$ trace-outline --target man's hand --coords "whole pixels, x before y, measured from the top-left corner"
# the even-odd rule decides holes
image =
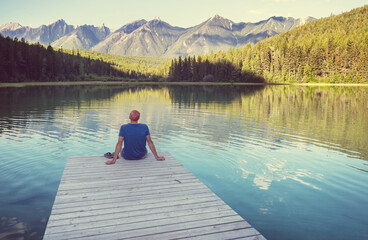
[[[162,161],[165,160],[165,157],[161,156],[162,157],[156,157],[157,162],[158,161]]]
[[[107,161],[106,160],[105,164],[110,165],[111,164],[115,164],[115,161],[111,160]]]
[[[105,164],[109,165],[111,164],[115,164],[116,161],[118,157],[118,155],[121,151],[122,150],[122,146],[124,139],[122,136],[119,136],[118,141],[116,145],[113,159],[105,162]]]

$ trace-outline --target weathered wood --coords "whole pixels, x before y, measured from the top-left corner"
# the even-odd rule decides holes
[[[88,196],[81,201],[80,199],[80,195],[69,198],[65,201],[58,201],[54,208],[54,209],[67,208],[67,207],[80,206],[103,203],[116,202],[122,203],[127,201],[129,202],[136,199],[141,202],[146,201],[157,201],[157,199],[161,199],[164,201],[169,198],[178,197],[183,197],[187,198],[205,194],[212,194],[207,190],[199,188],[182,188],[184,187],[176,189],[167,189],[164,191],[157,192],[157,190],[150,191],[138,193],[136,192],[127,192],[125,195],[124,192],[115,194],[113,193],[107,195],[105,194],[92,197]]]
[[[114,228],[117,227],[120,232],[123,228],[118,227],[121,225],[124,225],[124,229],[129,229],[126,227],[130,226],[129,230],[130,229],[146,227],[148,224],[152,226],[156,224],[163,225],[163,223],[170,223],[173,221],[180,219],[181,221],[192,220],[193,216],[192,215],[197,213],[190,212],[184,211],[178,211],[176,215],[160,214],[137,216],[129,218],[110,219],[106,219],[102,221],[97,221],[85,223],[80,223],[77,225],[72,225],[72,229],[69,225],[54,226],[49,229],[49,233],[62,233],[73,230],[78,231],[84,229],[110,228]],[[201,219],[215,218],[227,216],[233,216],[234,212],[230,210],[225,210],[219,211],[220,207],[213,207],[209,208],[202,208],[201,215]]]
[[[99,156],[73,157],[68,158],[43,239],[175,239],[265,239],[260,233],[251,226],[227,205],[168,153],[163,153],[166,159],[165,161],[156,161],[150,153],[146,159],[135,161],[130,161],[119,159],[115,165],[105,165],[106,158]]]
[[[73,192],[67,191],[67,190],[59,192],[55,200],[55,204],[71,202],[84,201],[98,199],[103,199],[116,196],[136,196],[138,195],[146,197],[153,196],[157,194],[162,194],[166,192],[171,192],[171,193],[184,191],[195,190],[202,187],[198,187],[197,182],[188,182],[185,184],[177,185],[170,187],[170,185],[161,185],[142,187],[129,188],[127,187],[118,187],[98,189],[98,191],[95,189],[88,189],[82,192],[75,191]]]
[[[112,220],[121,221],[121,219],[125,219],[132,222],[139,221],[136,219],[142,218],[146,220],[153,219],[160,217],[176,217],[181,216],[180,213],[183,215],[190,214],[194,214],[198,215],[204,212],[213,211],[218,211],[229,210],[228,206],[222,203],[216,202],[212,202],[208,203],[201,203],[197,204],[193,207],[192,205],[187,205],[168,207],[164,209],[152,209],[149,211],[143,212],[139,211],[127,212],[114,212],[113,214],[101,215],[97,215],[92,218],[72,218],[64,219],[56,221],[49,221],[47,227],[48,229],[53,227],[57,227],[66,225],[70,227],[73,225],[77,225],[78,226],[83,223],[88,223],[102,221]]]

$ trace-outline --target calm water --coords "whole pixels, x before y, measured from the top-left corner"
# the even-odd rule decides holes
[[[68,156],[99,155],[114,150],[120,125],[126,123],[129,112],[133,109],[141,110],[141,121],[149,125],[153,139],[159,151],[168,151],[257,229],[268,239],[368,239],[368,88],[348,87],[291,87],[279,86],[257,87],[150,87],[144,88],[132,87],[91,86],[87,87],[48,87],[0,88],[0,239],[41,239],[45,229],[65,163]]]

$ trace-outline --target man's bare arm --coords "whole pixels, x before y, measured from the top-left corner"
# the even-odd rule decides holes
[[[115,148],[114,156],[112,160],[104,162],[107,164],[114,164],[116,161],[120,152],[121,152],[122,148],[122,144],[124,140],[124,138],[120,136],[119,137],[119,138]]]
[[[158,160],[165,160],[165,157],[161,156],[158,156],[158,155],[155,148],[154,144],[150,136],[151,135],[147,135],[146,137],[147,143],[151,151],[154,155],[157,161]]]

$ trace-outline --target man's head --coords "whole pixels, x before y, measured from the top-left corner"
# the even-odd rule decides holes
[[[140,112],[136,110],[132,110],[129,116],[130,120],[135,122],[139,120],[140,116]]]

